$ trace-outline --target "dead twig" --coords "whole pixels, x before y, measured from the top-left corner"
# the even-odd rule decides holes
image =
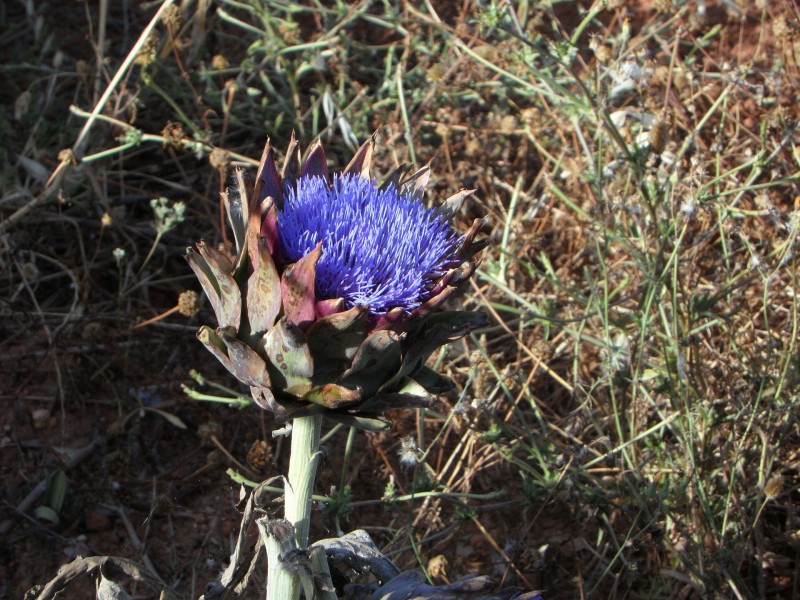
[[[88,134],[103,109],[147,42],[152,31],[161,20],[167,8],[174,3],[174,0],[164,0],[162,5],[144,29],[117,71],[104,92],[95,105],[90,115],[79,134],[77,139],[70,150],[63,151],[59,154],[60,162],[48,179],[40,193],[0,223],[0,235],[7,230],[35,208],[57,194],[68,168],[74,165],[79,161],[88,140]]]

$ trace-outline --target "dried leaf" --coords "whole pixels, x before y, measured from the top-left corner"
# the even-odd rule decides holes
[[[241,294],[235,280],[230,273],[232,269],[229,261],[218,252],[201,241],[197,245],[200,255],[191,248],[186,249],[186,258],[199,281],[211,303],[219,325],[223,327],[229,326],[238,329],[241,321]]]
[[[313,355],[319,358],[352,361],[360,345],[366,337],[368,308],[364,306],[358,306],[341,312],[335,313],[317,320],[306,330],[306,336]]]
[[[361,399],[361,392],[358,390],[354,390],[334,384],[325,384],[325,385],[313,388],[304,395],[300,400],[322,406],[328,409],[335,409],[356,403]]]
[[[440,205],[436,207],[436,211],[444,218],[447,220],[451,219],[460,212],[467,198],[475,192],[475,189],[462,189],[449,197]]]
[[[227,217],[234,235],[234,239],[236,244],[237,256],[244,248],[247,219],[247,209],[243,202],[241,194],[239,193],[230,194],[226,191],[221,194],[223,202],[225,206]]]
[[[283,317],[265,335],[262,342],[265,354],[270,358],[270,372],[277,387],[297,396],[301,396],[312,387],[311,380],[314,371],[311,353],[302,331]]]
[[[325,539],[314,543],[310,548],[323,547],[330,563],[335,564],[341,564],[359,573],[370,573],[376,577],[378,581],[382,583],[391,580],[399,575],[399,569],[384,555],[380,551],[371,539],[368,533],[363,530],[356,530],[337,538]]]
[[[425,189],[429,181],[431,173],[430,165],[426,165],[401,181],[399,183],[399,190],[400,194],[414,198],[419,201],[423,198]]]
[[[260,230],[262,226],[258,213],[254,211],[251,215],[248,225],[249,230],[247,239],[248,253],[252,270],[246,284],[245,305],[248,329],[243,335],[246,339],[250,339],[253,343],[273,326],[281,310],[281,287],[280,278],[271,255],[260,239]]]
[[[409,343],[405,344],[402,364],[394,376],[381,386],[381,390],[387,392],[394,391],[406,376],[413,376],[416,371],[422,367],[433,352],[443,345],[461,338],[473,331],[487,325],[488,319],[485,314],[466,311],[447,311],[430,314],[423,318],[417,326],[408,336]]]
[[[203,326],[198,332],[197,337],[238,380],[247,385],[259,388],[271,386],[266,363],[254,350],[236,337],[234,328],[220,328],[214,330],[207,326]]]
[[[162,417],[174,426],[180,429],[187,429],[186,424],[178,417],[170,412],[159,409],[148,407],[144,409],[155,413]]]
[[[226,346],[229,363],[228,368],[241,382],[249,386],[270,387],[270,380],[266,364],[260,355],[248,345],[236,337],[236,332],[231,328],[218,328],[216,332]]]
[[[357,173],[369,181],[370,175],[371,162],[375,144],[375,134],[370,139],[365,142],[356,152],[353,157],[344,170],[345,174]]]
[[[469,575],[447,585],[433,586],[428,583],[425,574],[418,570],[405,571],[373,592],[371,597],[383,600],[428,600],[542,600],[539,592],[522,593],[519,588],[505,588],[496,592],[490,591],[497,585],[490,577]]]
[[[101,574],[101,576],[96,595],[97,600],[132,600],[132,598],[124,589],[121,585],[107,578]]]
[[[381,414],[389,410],[404,409],[434,408],[436,402],[436,398],[426,392],[421,387],[421,393],[402,393],[396,392],[384,393],[380,393],[370,398],[359,406],[359,410],[366,414]]]
[[[440,394],[445,393],[453,389],[454,385],[451,379],[441,375],[431,368],[424,365],[416,370],[414,374],[413,379],[417,382],[428,392],[432,394]]]
[[[323,146],[318,138],[311,146],[308,151],[302,170],[301,177],[311,176],[320,177],[328,181],[329,176],[326,157]]]
[[[293,131],[286,154],[284,163],[281,175],[284,182],[290,183],[293,185],[300,173],[301,158],[299,144],[295,136]]]
[[[340,383],[349,387],[361,387],[366,397],[372,395],[389,375],[394,373],[401,366],[401,338],[397,333],[387,330],[380,330],[370,334],[359,347],[354,357],[351,368],[343,374]]]
[[[257,173],[253,200],[260,205],[266,198],[272,198],[272,200],[278,208],[282,208],[283,203],[281,178],[277,171],[275,164],[274,152],[271,147],[269,137],[265,143]]]
[[[301,258],[295,263],[286,268],[280,280],[280,289],[285,317],[292,323],[302,328],[313,322],[315,317],[315,283],[316,265],[322,253],[322,246],[320,242],[312,251]]]

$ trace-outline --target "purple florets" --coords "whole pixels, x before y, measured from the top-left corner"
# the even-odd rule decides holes
[[[296,181],[296,188],[287,185],[284,196],[284,205],[277,218],[282,251],[292,263],[312,251],[321,240],[323,253],[316,266],[316,296],[321,299],[342,298],[348,306],[369,305],[371,313],[381,315],[396,307],[412,310],[427,299],[429,286],[436,275],[450,266],[455,258],[458,238],[446,220],[435,209],[428,209],[412,197],[399,195],[397,188],[391,185],[384,190],[378,189],[373,182],[354,174],[342,174],[334,177],[332,187],[320,176],[305,176]]]

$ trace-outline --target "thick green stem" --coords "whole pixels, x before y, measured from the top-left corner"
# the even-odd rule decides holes
[[[291,436],[291,452],[288,476],[288,486],[285,493],[285,518],[293,524],[295,529],[298,548],[305,549],[308,545],[311,504],[311,499],[316,476],[320,439],[322,415],[303,417],[294,420]]]
[[[318,416],[296,418],[292,423],[290,464],[285,492],[285,518],[295,527],[295,536],[298,548],[305,549],[308,545],[312,493],[315,480],[319,449],[322,417]],[[299,598],[300,578],[270,560],[267,590],[267,599],[285,599],[290,600]]]

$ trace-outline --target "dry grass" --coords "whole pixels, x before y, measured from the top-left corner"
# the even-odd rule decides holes
[[[490,214],[495,239],[462,305],[489,312],[495,324],[436,359],[461,385],[436,413],[394,415],[395,430],[375,436],[334,431],[317,490],[329,500],[312,529],[312,538],[364,526],[401,567],[421,565],[439,582],[476,571],[545,592],[545,598],[787,598],[800,595],[797,556],[798,366],[797,253],[800,224],[797,113],[800,16],[792,2],[651,2],[633,10],[621,2],[265,2],[197,0],[126,8],[124,3],[41,5],[25,1],[0,9],[3,86],[0,256],[2,473],[4,497],[1,597],[18,598],[32,584],[45,582],[71,554],[116,554],[151,562],[165,580],[187,598],[198,595],[227,559],[237,522],[235,485],[224,470],[255,480],[280,473],[286,453],[273,445],[268,414],[186,398],[181,383],[205,398],[237,398],[192,336],[200,319],[174,310],[183,291],[194,286],[181,250],[198,238],[225,243],[219,197],[236,165],[251,166],[266,134],[281,148],[293,129],[305,144],[320,136],[339,169],[356,143],[378,130],[377,169],[385,174],[401,162],[434,160],[436,200],[462,186],[479,188],[463,219]],[[76,448],[92,448],[65,467]]]

